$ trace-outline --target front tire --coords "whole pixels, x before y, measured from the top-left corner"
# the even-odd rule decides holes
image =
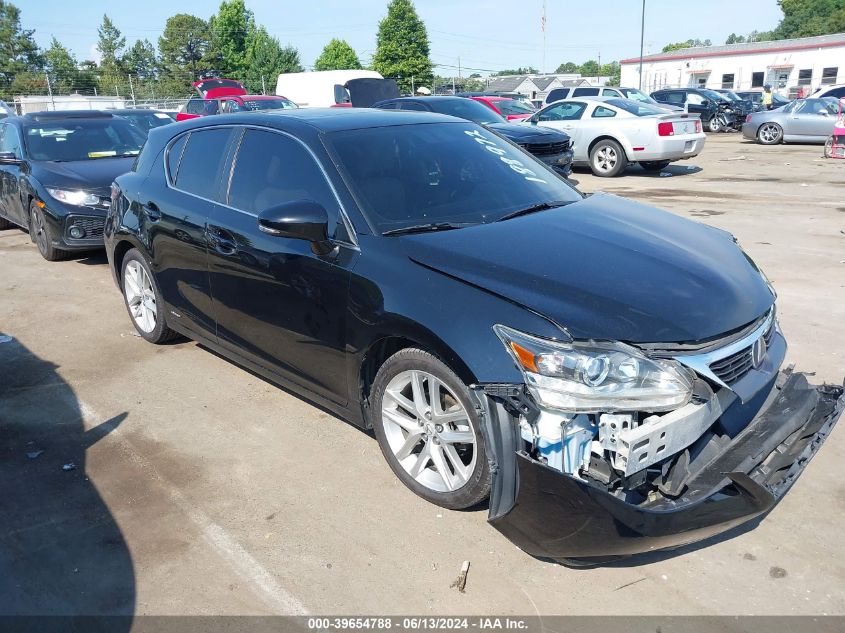
[[[131,249],[124,257],[121,269],[121,285],[127,310],[138,334],[147,341],[156,344],[162,344],[175,338],[178,334],[167,326],[164,316],[163,309],[164,304],[161,298],[161,294],[151,270],[141,254],[137,249]]]
[[[707,127],[708,131],[712,133],[716,133],[721,132],[723,128],[722,123],[720,117],[717,115],[710,119],[707,123]]]
[[[614,177],[620,174],[627,167],[628,161],[625,153],[622,147],[616,141],[609,139],[604,139],[597,142],[590,152],[590,166],[594,175],[601,177]]]
[[[53,246],[53,241],[54,237],[51,228],[46,219],[41,208],[40,208],[33,199],[30,204],[29,213],[29,226],[30,236],[32,240],[36,245],[43,258],[48,261],[58,261],[67,257],[67,251],[62,250]]]
[[[779,143],[783,140],[783,129],[777,123],[764,123],[759,127],[757,134],[757,138],[760,143],[764,145],[775,145]]]
[[[467,386],[442,361],[422,350],[409,348],[399,351],[388,359],[379,370],[373,383],[370,400],[375,435],[384,456],[396,476],[411,490],[431,503],[450,509],[462,509],[474,506],[488,497],[492,479],[484,442],[480,429],[481,421],[473,405]]]
[[[670,163],[670,161],[667,160],[663,161],[647,161],[639,163],[641,167],[645,170],[650,171],[654,171],[658,172],[662,170],[667,167]]]
[[[834,139],[832,135],[826,140],[824,147],[824,158],[832,158],[833,154],[833,145]],[[0,225],[0,228],[2,228],[2,225]]]

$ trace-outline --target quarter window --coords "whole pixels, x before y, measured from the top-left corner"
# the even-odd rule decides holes
[[[823,69],[821,84],[831,84],[836,83],[837,78],[838,74],[838,67],[829,67]]]
[[[180,158],[188,137],[186,133],[180,137],[172,144],[168,150],[167,157],[168,175],[170,182],[175,182],[177,175]]]
[[[256,214],[269,208],[288,202],[305,199],[316,201],[326,209],[330,217],[338,218],[339,214],[339,205],[321,170],[309,152],[298,142],[282,134],[261,130],[247,129],[242,140],[229,189],[228,204],[241,210]]]
[[[207,130],[195,131],[190,134],[179,165],[175,185],[180,190],[211,200],[218,200],[219,185],[222,175],[222,169],[225,162],[227,145],[231,134],[231,128],[218,128]]]
[[[606,118],[615,117],[617,113],[613,110],[602,106],[597,106],[594,111],[592,115],[593,118]]]

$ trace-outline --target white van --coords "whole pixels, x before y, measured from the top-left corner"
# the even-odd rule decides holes
[[[350,98],[343,84],[352,79],[369,78],[381,79],[382,75],[377,72],[368,70],[335,70],[331,71],[322,71],[279,74],[275,93],[279,96],[283,96],[292,101],[302,108],[315,107],[331,107],[340,104],[350,104]]]

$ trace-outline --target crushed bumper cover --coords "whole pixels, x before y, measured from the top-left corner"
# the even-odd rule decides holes
[[[632,505],[600,488],[542,464],[519,450],[502,457],[493,469],[496,474],[490,509],[490,523],[527,553],[564,562],[590,564],[646,552],[678,547],[714,536],[765,514],[778,503],[825,441],[845,407],[842,387],[810,385],[804,374],[783,373],[783,383],[770,405],[688,482],[686,491],[676,499],[663,498],[644,505]],[[505,409],[500,405],[488,409],[493,433],[505,430],[501,418]],[[493,448],[500,451],[520,445],[513,438],[494,441]]]

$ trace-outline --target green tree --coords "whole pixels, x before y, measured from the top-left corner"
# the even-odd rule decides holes
[[[507,69],[496,72],[493,76],[504,76],[519,75],[538,74],[539,72],[535,67],[530,66],[525,68],[521,67],[514,69]]]
[[[155,48],[152,43],[145,39],[143,40],[137,40],[127,51],[123,58],[123,63],[127,71],[135,76],[140,80],[150,80],[155,79],[158,69],[158,59]]]
[[[744,35],[738,35],[732,32],[727,38],[725,43],[729,45],[731,44],[744,43],[748,40]]]
[[[237,78],[243,75],[247,68],[248,45],[255,30],[254,14],[251,10],[247,9],[243,0],[224,0],[220,6],[218,12],[212,21],[213,38],[213,45],[220,57],[219,71],[225,75]]]
[[[391,0],[388,6],[387,16],[380,22],[377,37],[377,46],[372,65],[374,69],[386,77],[395,79],[401,90],[410,91],[413,82],[416,86],[430,84],[433,78],[432,65],[430,58],[429,42],[425,26],[419,17],[411,0]]]
[[[775,32],[778,39],[814,36],[841,32],[845,31],[845,0],[779,0],[779,4],[784,16]]]
[[[301,64],[298,50],[289,45],[282,47],[278,39],[269,35],[265,28],[261,26],[256,29],[250,38],[248,44],[246,60],[246,70],[242,78],[248,90],[254,93],[258,93],[265,89],[272,94],[275,89],[277,78],[280,73],[299,72],[303,70]]]
[[[662,52],[666,53],[673,51],[687,48],[712,46],[711,40],[707,39],[703,40],[699,39],[690,39],[684,42],[670,43],[663,47]]]
[[[97,50],[101,53],[100,68],[100,86],[103,93],[114,94],[119,93],[125,95],[127,92],[128,82],[122,62],[123,52],[126,41],[121,32],[108,16],[104,14],[101,25],[97,28],[98,36]]]
[[[52,36],[50,47],[43,52],[44,68],[50,78],[51,88],[55,93],[69,93],[75,89],[78,77],[77,61],[71,52],[60,43],[56,38]]]
[[[600,69],[599,76],[608,77],[608,84],[619,86],[621,79],[621,67],[619,63],[615,61],[610,63],[602,65]]]
[[[585,77],[594,76],[599,76],[601,69],[597,61],[593,60],[588,60],[582,64],[579,68],[580,74]]]
[[[34,30],[22,29],[20,18],[20,9],[14,5],[4,0],[0,0],[0,92],[5,93],[11,89],[11,85],[17,75],[26,72],[36,72],[41,69],[43,61],[33,37]]]
[[[320,55],[315,62],[314,66],[314,70],[318,71],[352,69],[361,69],[361,64],[357,55],[354,50],[345,40],[334,38],[325,46]]]
[[[578,65],[572,62],[567,62],[565,63],[561,63],[556,69],[555,73],[562,74],[567,74],[578,73]]]
[[[180,96],[190,91],[192,81],[196,80],[201,72],[211,69],[215,66],[214,51],[212,47],[212,30],[208,21],[189,14],[177,14],[167,19],[164,31],[158,42],[161,70],[159,87],[156,92],[163,95]]]
[[[95,61],[91,60],[84,60],[78,64],[78,69],[75,90],[81,94],[87,94],[91,95],[96,94],[99,90],[99,70]]]

